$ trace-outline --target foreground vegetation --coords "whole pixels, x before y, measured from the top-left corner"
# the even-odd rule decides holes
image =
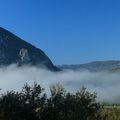
[[[84,87],[78,91],[74,94],[68,93],[65,90],[62,86],[58,84],[50,87],[50,94],[49,98],[44,92],[44,90],[39,84],[38,86],[36,83],[32,86],[27,85],[29,84],[25,84],[21,91],[21,92],[10,91],[1,95],[0,98],[0,120],[120,120],[120,107],[116,106],[118,107],[112,106],[113,107],[102,106],[98,103],[96,101],[96,93],[91,93],[84,88]]]
[[[118,105],[111,105],[107,106],[103,106],[103,109],[102,107],[100,113],[102,120],[120,120],[120,106]]]

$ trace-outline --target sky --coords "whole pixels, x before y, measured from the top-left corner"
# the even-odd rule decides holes
[[[92,61],[105,60],[120,60],[120,52],[119,54],[120,48],[120,0],[18,0],[0,0],[0,26],[5,28],[32,44],[41,49],[47,54],[54,64],[79,64],[88,62]]]

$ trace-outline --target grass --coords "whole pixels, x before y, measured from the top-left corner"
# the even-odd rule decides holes
[[[101,111],[101,113],[103,120],[120,120],[120,105],[109,105],[107,106],[108,105],[104,106],[103,107]]]

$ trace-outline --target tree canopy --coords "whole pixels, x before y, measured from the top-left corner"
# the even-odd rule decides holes
[[[66,92],[66,91],[60,84],[54,85],[50,87],[50,94],[48,98],[45,92],[44,94],[44,89],[39,85],[36,83],[35,82],[33,86],[29,86],[28,84],[25,84],[20,92],[10,91],[9,91],[5,93],[0,96],[0,119],[3,120],[96,120],[97,117],[97,120],[98,120],[98,118],[97,114],[100,109],[100,104],[96,102],[96,93],[91,93],[84,88],[84,87],[79,90],[75,93]]]

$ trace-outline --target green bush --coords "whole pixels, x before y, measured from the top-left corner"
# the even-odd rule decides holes
[[[67,92],[65,90],[62,86],[58,84],[50,87],[50,91],[51,93],[49,97],[45,96],[47,95],[43,93],[44,91],[44,89],[39,85],[36,84],[36,83],[32,86],[27,85],[29,84],[25,84],[21,92],[17,92],[13,91],[7,92],[6,94],[2,94],[0,98],[0,120],[99,120],[100,118],[99,114],[98,116],[98,111],[100,110],[100,106],[96,101],[96,97],[97,97],[95,93],[91,93],[84,88],[84,87],[78,91],[74,94]]]

